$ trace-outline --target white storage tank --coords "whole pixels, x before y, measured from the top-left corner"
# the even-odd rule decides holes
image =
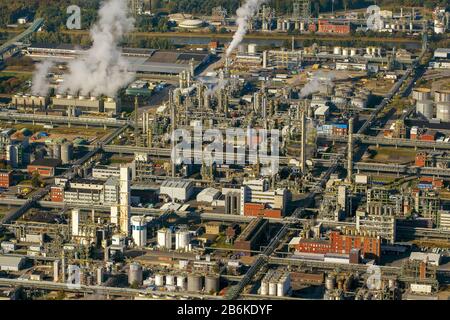
[[[56,142],[53,146],[53,157],[57,159],[61,159],[61,144],[57,143]]]
[[[133,284],[142,285],[143,281],[143,272],[142,267],[140,264],[136,263],[131,263],[133,264],[130,264],[128,281],[130,285],[135,285]]]
[[[263,295],[268,295],[269,287],[269,285],[268,281],[267,281],[263,279],[261,282],[260,294]]]
[[[70,142],[66,142],[62,144],[61,149],[61,160],[63,164],[67,164],[72,160],[73,156],[73,144]]]
[[[178,250],[187,250],[190,240],[190,235],[189,231],[185,230],[180,230],[175,233],[175,249]]]
[[[182,290],[186,290],[187,286],[186,285],[186,276],[182,275],[178,275],[176,278],[176,283],[177,287],[178,287]]]
[[[171,249],[172,247],[172,233],[170,229],[165,228],[157,231],[157,243],[160,248]]]
[[[431,90],[427,88],[417,88],[413,90],[413,99],[415,99],[417,101],[421,101],[430,100],[431,98]]]
[[[342,55],[342,48],[340,46],[336,46],[335,48],[334,46],[333,53],[335,55]]]
[[[159,287],[162,286],[164,286],[164,275],[160,274],[156,274],[155,277],[155,285]]]
[[[433,117],[434,112],[433,111],[433,102],[430,100],[425,100],[421,101],[417,101],[416,104],[416,113],[423,116],[428,119],[432,119]]]
[[[336,284],[336,277],[333,275],[331,274],[327,276],[325,282],[325,288],[328,290],[333,290],[335,288]]]
[[[170,275],[166,275],[166,285],[171,285],[169,286],[175,285],[175,279],[174,275],[168,274]]]
[[[435,102],[437,103],[446,102],[450,102],[450,90],[443,90],[441,91],[436,91],[434,95],[435,95]]]
[[[278,283],[274,281],[270,281],[269,284],[269,295],[272,296],[276,296],[277,294],[277,287]]]
[[[256,54],[257,52],[257,44],[253,43],[252,43],[248,45],[248,53],[251,54]]]
[[[437,103],[436,106],[436,118],[442,121],[443,122],[450,122],[450,102],[446,103],[445,102],[443,103]]]
[[[345,57],[349,56],[349,49],[348,48],[344,48],[342,51],[342,55]]]
[[[350,56],[352,56],[352,57],[357,55],[358,54],[358,50],[355,48],[351,48],[350,52]]]

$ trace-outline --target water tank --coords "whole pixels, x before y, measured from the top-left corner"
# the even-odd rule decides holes
[[[194,274],[190,274],[188,277],[187,286],[187,291],[192,292],[200,292],[202,289],[203,288],[202,283],[202,276]]]
[[[425,100],[421,101],[417,101],[416,104],[416,113],[423,116],[428,119],[432,119],[433,117],[433,102],[430,100]]]
[[[442,103],[437,103],[436,106],[436,118],[442,121],[443,122],[450,122],[450,102],[446,102]]]
[[[61,144],[56,143],[56,144],[53,145],[53,157],[57,159],[61,159],[61,151],[62,149]]]
[[[169,275],[171,274],[167,275],[166,276],[166,285],[175,285],[175,279],[174,275]]]
[[[325,288],[328,290],[334,290],[334,289],[336,285],[336,277],[334,275],[330,274],[331,275],[328,275],[325,281]]]
[[[178,275],[176,278],[176,283],[177,287],[178,287],[182,290],[186,290],[186,277],[183,275]]]
[[[450,90],[445,90],[443,91],[436,91],[434,95],[436,104],[437,103],[446,102],[450,102]]]
[[[418,88],[413,90],[413,99],[417,100],[418,101],[430,100],[431,98],[431,90],[427,88]]]
[[[208,293],[214,293],[218,292],[220,288],[219,285],[219,276],[213,275],[207,275],[205,278],[205,291]]]
[[[133,264],[130,264],[129,272],[128,283],[131,285],[135,284],[142,285],[143,281],[143,272],[142,267],[140,264],[136,263],[131,263]]]
[[[160,274],[155,274],[155,285],[161,287],[159,286],[164,286],[164,275]]]
[[[61,160],[63,164],[67,164],[68,163],[72,160],[73,156],[73,144],[70,142],[65,142],[61,147]]]
[[[261,286],[260,293],[262,295],[268,295],[269,288],[269,284],[268,281],[267,281],[263,279],[261,282]]]

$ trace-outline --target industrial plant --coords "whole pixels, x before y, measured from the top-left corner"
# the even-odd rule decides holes
[[[379,26],[373,30],[366,10],[332,7],[316,12],[314,1],[294,0],[286,12],[277,12],[272,1],[246,0],[235,13],[218,6],[203,15],[196,12],[177,12],[164,1],[106,0],[99,5],[96,20],[76,32],[60,28],[58,41],[43,41],[51,23],[36,15],[33,22],[6,26],[14,30],[15,38],[0,40],[0,85],[7,74],[30,75],[12,90],[0,92],[0,300],[290,300],[403,300],[448,300],[450,296],[450,87],[449,8],[408,7],[392,9],[378,8]],[[170,47],[150,48],[142,37],[154,37],[170,42]],[[73,34],[89,37],[89,46],[68,41]]]

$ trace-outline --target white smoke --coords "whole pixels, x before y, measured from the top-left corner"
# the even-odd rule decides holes
[[[60,89],[61,92],[67,92],[74,94],[88,95],[89,93],[93,96],[105,95],[114,97],[119,89],[123,87],[133,80],[134,74],[129,72],[129,64],[127,60],[122,57],[122,52],[118,45],[125,34],[133,30],[134,26],[134,19],[128,16],[128,8],[126,0],[106,0],[102,5],[99,11],[99,19],[95,25],[91,28],[90,34],[93,41],[92,47],[81,57],[72,61],[68,65],[70,72],[64,78],[64,82]]]
[[[32,82],[32,86],[31,90],[33,95],[46,96],[50,88],[50,85],[47,76],[51,67],[53,66],[53,62],[51,61],[45,61],[36,65],[36,70],[33,75]]]
[[[326,73],[322,72],[318,72],[314,73],[307,84],[303,87],[300,93],[300,98],[304,98],[314,93],[321,92],[322,88],[326,89],[326,87],[330,87],[334,86],[333,79],[334,81],[334,74],[330,72],[331,73]]]
[[[232,52],[243,40],[248,30],[248,24],[249,20],[257,14],[262,4],[266,3],[269,0],[247,0],[243,6],[238,9],[236,13],[237,15],[236,23],[238,27],[236,32],[233,37],[233,39],[226,51],[226,55],[229,56]]]

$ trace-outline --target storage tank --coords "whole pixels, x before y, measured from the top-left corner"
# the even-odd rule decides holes
[[[350,56],[356,56],[358,54],[358,50],[355,48],[351,48],[350,52]]]
[[[276,296],[277,294],[277,287],[278,283],[274,281],[270,281],[269,284],[269,295],[272,296]]]
[[[436,91],[435,94],[435,102],[437,103],[446,102],[450,102],[450,90],[445,90],[441,91]]]
[[[96,272],[97,284],[97,285],[101,285],[103,283],[104,279],[104,272],[103,267],[98,267]]]
[[[63,164],[67,164],[68,163],[72,160],[73,156],[73,144],[70,142],[66,142],[62,144],[61,149],[61,160]]]
[[[450,122],[450,102],[446,103],[437,103],[436,106],[436,118],[442,121],[443,122]]]
[[[176,283],[177,287],[178,287],[182,290],[186,290],[186,276],[182,275],[178,275],[176,278]]]
[[[176,232],[175,237],[175,249],[178,250],[186,250],[189,244],[190,240],[190,235],[189,231],[185,230],[180,230]]]
[[[207,275],[205,278],[205,292],[208,293],[215,293],[219,291],[220,289],[220,280],[219,276],[213,275]]]
[[[344,48],[342,51],[342,55],[345,57],[349,56],[349,49],[348,48]]]
[[[131,285],[135,284],[142,285],[143,281],[143,270],[141,265],[137,263],[133,263],[131,264],[130,265],[129,272],[128,283]]]
[[[159,286],[164,286],[164,275],[160,274],[155,274],[155,285],[161,287]]]
[[[170,275],[166,275],[166,283],[164,284],[169,285],[171,286],[176,284],[175,279],[174,275],[168,274]]]
[[[171,249],[172,247],[172,233],[170,229],[163,228],[163,229],[158,230],[157,235],[157,242],[159,247],[162,248]]]
[[[333,53],[335,55],[342,55],[342,48],[338,46],[336,46],[335,48],[334,46]]]
[[[202,283],[202,276],[194,274],[190,274],[189,276],[188,274],[187,287],[187,291],[192,292],[200,292],[202,289],[203,288]]]
[[[55,143],[53,146],[53,157],[57,159],[61,159],[61,144]]]
[[[325,284],[325,288],[328,290],[334,290],[336,283],[336,277],[334,275],[330,274],[326,277]]]
[[[251,54],[256,54],[257,52],[257,44],[253,43],[252,43],[248,45],[248,53]]]
[[[79,100],[85,100],[86,99],[85,96],[81,95],[79,96]]]
[[[428,119],[432,119],[433,117],[434,112],[433,111],[433,102],[430,100],[425,100],[421,101],[417,101],[416,104],[416,113],[423,116]]]
[[[268,281],[267,281],[263,279],[261,282],[261,286],[260,293],[262,295],[268,295],[269,288],[269,284]]]
[[[141,216],[134,216],[130,219],[131,224],[132,236],[134,242],[138,247],[142,247],[146,246],[147,242],[147,227],[145,217]]]
[[[415,101],[419,101],[430,100],[431,98],[431,90],[427,88],[417,88],[413,90],[413,99],[417,100]]]

